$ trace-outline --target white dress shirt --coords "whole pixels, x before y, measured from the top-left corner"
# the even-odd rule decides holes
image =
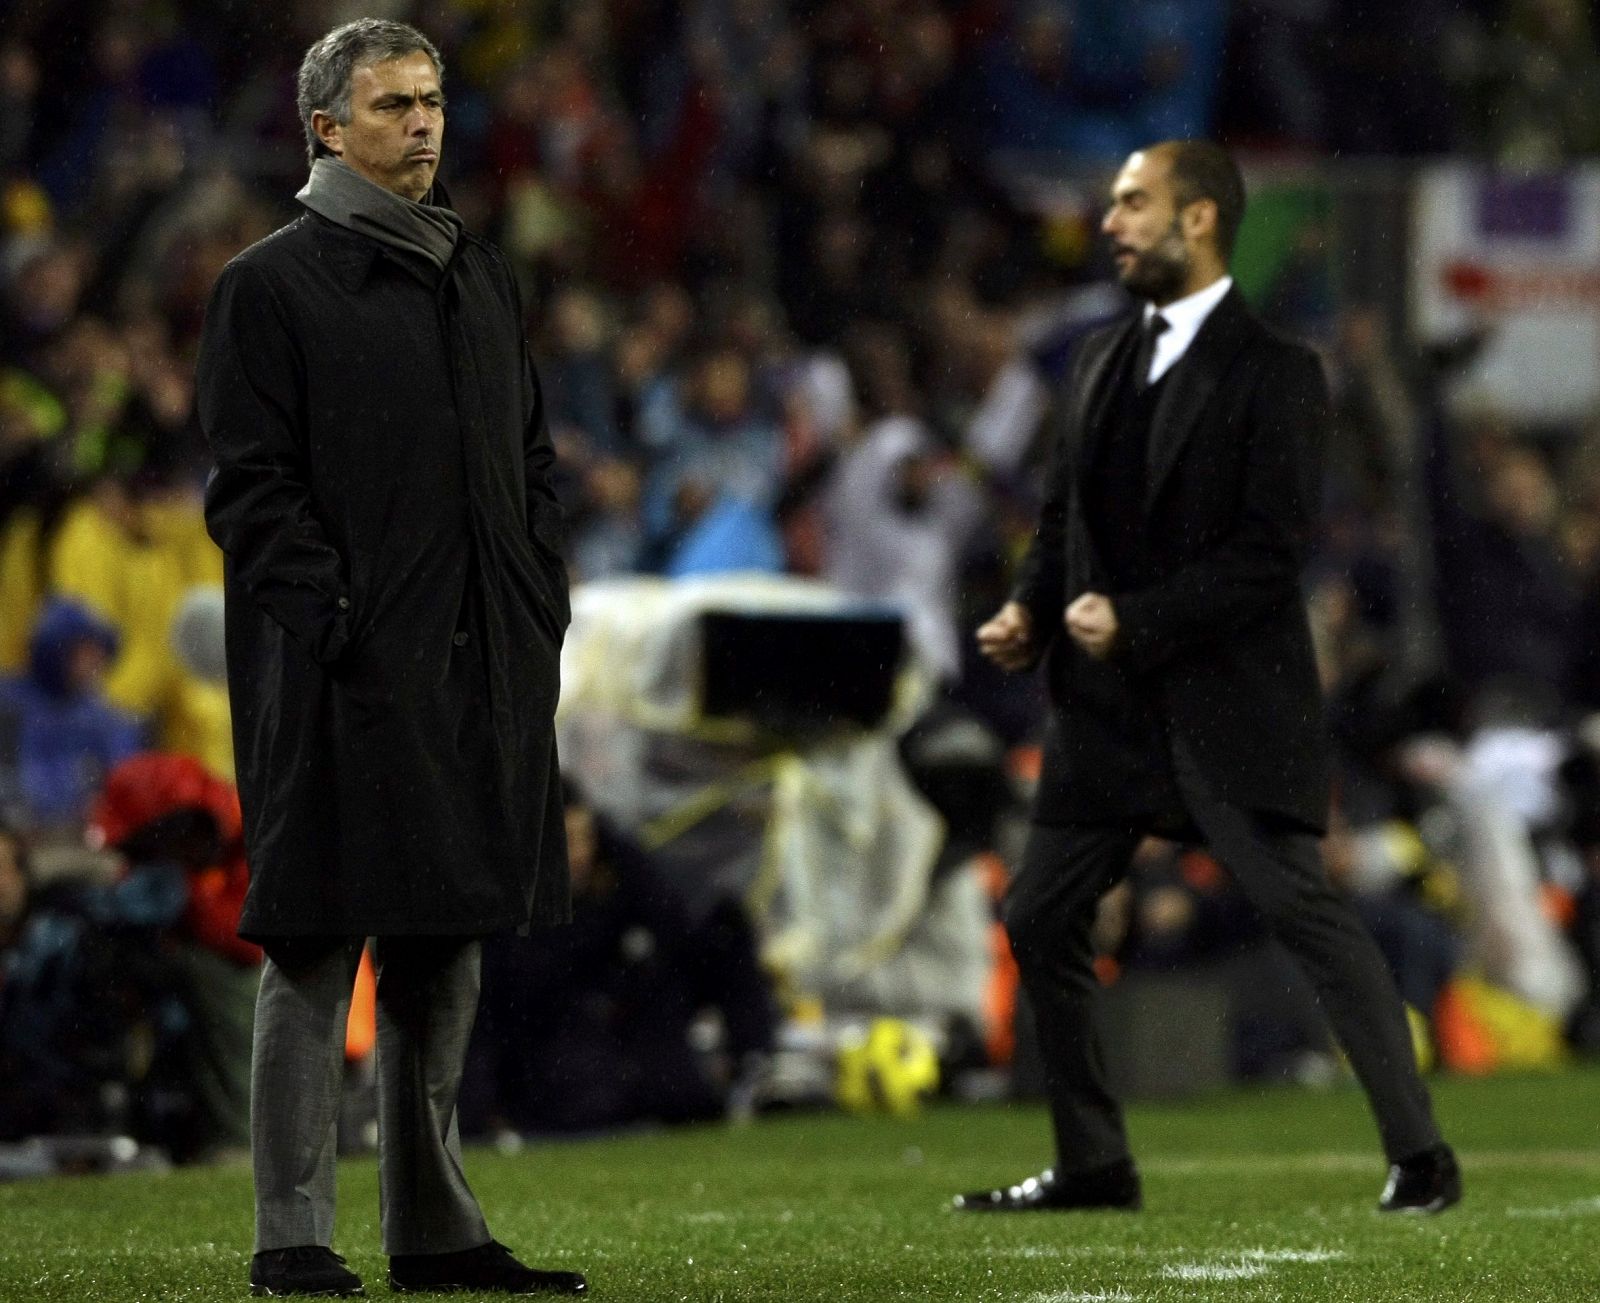
[[[1157,338],[1146,382],[1154,383],[1182,358],[1207,318],[1232,287],[1233,281],[1230,276],[1225,276],[1205,288],[1159,309],[1146,303],[1143,320],[1147,323],[1158,311],[1167,323],[1167,329]]]

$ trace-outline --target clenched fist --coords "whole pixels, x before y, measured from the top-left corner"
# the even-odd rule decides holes
[[[1088,655],[1099,660],[1108,658],[1114,648],[1119,626],[1113,605],[1109,598],[1098,593],[1086,592],[1074,600],[1066,609],[1063,622],[1070,636]]]
[[[976,636],[981,653],[1004,670],[1015,671],[1026,668],[1033,659],[1031,617],[1027,608],[1018,602],[1006,602],[994,616],[977,630]]]

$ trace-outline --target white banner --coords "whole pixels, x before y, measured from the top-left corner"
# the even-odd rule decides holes
[[[1499,173],[1464,164],[1442,164],[1423,170],[1413,203],[1411,311],[1415,335],[1427,341],[1483,325],[1492,332],[1487,346],[1454,387],[1453,395],[1462,400],[1487,403],[1511,417],[1533,421],[1565,421],[1587,417],[1600,402],[1600,166],[1534,176]]]

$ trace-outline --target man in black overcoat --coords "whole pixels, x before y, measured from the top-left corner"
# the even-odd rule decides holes
[[[1278,938],[1305,968],[1374,1110],[1391,1170],[1380,1208],[1437,1212],[1460,1198],[1460,1173],[1433,1120],[1400,1000],[1375,946],[1327,879],[1318,853],[1331,784],[1320,691],[1298,577],[1312,538],[1328,393],[1313,352],[1273,335],[1248,310],[1226,271],[1245,205],[1243,180],[1227,152],[1208,142],[1167,142],[1133,154],[1116,178],[1105,222],[1120,280],[1144,307],[1084,341],[1065,389],[1047,499],[1014,596],[977,634],[982,652],[1008,670],[1044,661],[1053,708],[1029,845],[1005,905],[1006,924],[1037,1024],[1057,1147],[1054,1167],[1017,1185],[958,1197],[956,1207],[974,1212],[1141,1206],[1141,1192],[1118,1104],[1107,1089],[1092,1019],[1091,924],[1099,897],[1125,875],[1134,849],[1147,833],[1203,842],[1234,876]]]
[[[407,25],[368,18],[334,29],[305,54],[297,94],[312,164],[298,219],[236,257],[219,278],[208,308],[198,364],[198,412],[217,464],[206,495],[208,527],[226,555],[228,667],[238,774],[252,882],[239,931],[266,948],[253,1051],[252,1140],[257,1212],[251,1281],[256,1294],[358,1293],[362,1283],[332,1251],[335,1137],[346,1013],[364,941],[375,939],[382,1234],[393,1288],[582,1292],[581,1275],[528,1270],[492,1238],[462,1173],[455,1101],[477,999],[483,936],[566,919],[570,907],[553,719],[568,603],[548,438],[514,278],[502,254],[463,228],[435,177],[444,126],[441,58],[428,39]]]

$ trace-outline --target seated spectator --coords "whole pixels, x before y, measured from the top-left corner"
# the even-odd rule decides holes
[[[169,642],[182,671],[176,677],[160,740],[163,750],[199,760],[210,772],[231,783],[235,777],[230,706],[226,682],[223,589],[217,585],[198,585],[188,590],[174,613]]]
[[[1491,428],[1480,441],[1477,466],[1462,466],[1441,422],[1435,425],[1426,449],[1439,609],[1452,669],[1474,691],[1494,680],[1521,679],[1534,686],[1565,684],[1573,662],[1580,598],[1577,582],[1563,558],[1559,534],[1560,494],[1551,465],[1535,447],[1502,438]],[[1462,505],[1473,483],[1481,487],[1481,501],[1471,506]]]
[[[912,644],[942,678],[953,681],[959,671],[961,654],[955,609],[962,549],[975,530],[983,507],[976,486],[959,472],[952,458],[938,450],[919,419],[893,414],[871,423],[860,438],[838,461],[824,501],[829,540],[827,577],[846,593],[890,603],[905,612]]]
[[[984,503],[977,484],[962,472],[954,457],[937,443],[923,418],[912,374],[910,344],[905,332],[881,324],[861,327],[852,338],[851,369],[863,410],[864,428],[835,458],[825,481],[821,502],[826,541],[824,573],[832,584],[852,595],[892,605],[905,613],[911,644],[942,679],[953,680],[959,675],[961,652],[956,616],[962,554],[983,516]]]
[[[1174,23],[1161,5],[1129,8],[1100,2],[1066,6],[1048,2],[1019,7],[1013,23],[992,41],[983,68],[991,144],[1001,149],[1055,150],[1077,159],[1106,162],[1167,134],[1204,135],[1209,125],[1211,93],[1221,41],[1220,5],[1190,3],[1183,23]]]
[[[574,578],[582,582],[633,572],[643,542],[638,511],[641,481],[637,467],[627,459],[603,457],[586,458],[577,468],[578,488],[575,499],[562,503],[568,514],[570,563]]]
[[[75,836],[107,771],[141,745],[142,728],[138,720],[105,702],[101,687],[119,642],[113,630],[85,607],[58,598],[45,605],[31,638],[27,672],[0,678],[0,810],[39,835]]]
[[[91,838],[121,854],[131,876],[144,871],[182,871],[183,909],[163,940],[173,988],[185,1006],[185,1033],[177,1048],[177,1062],[186,1090],[193,1098],[193,1114],[183,1132],[168,1138],[178,1158],[191,1158],[248,1145],[250,1047],[261,949],[236,935],[250,876],[243,857],[242,823],[236,791],[188,756],[142,753],[123,762],[110,775],[91,817]]]
[[[120,649],[108,671],[105,694],[114,704],[153,720],[163,733],[170,727],[185,675],[170,640],[173,620],[186,593],[196,585],[222,585],[222,554],[207,536],[198,495],[186,486],[129,486],[105,478],[65,511],[49,552],[50,579],[56,592],[82,602],[110,622],[117,632]]]
[[[1593,8],[1579,0],[1513,0],[1502,7],[1501,20],[1485,31],[1475,48],[1470,70],[1483,104],[1482,139],[1490,156],[1503,166],[1531,170],[1558,166],[1565,160],[1592,154],[1600,145],[1600,54],[1593,32]]]
[[[182,915],[185,895],[181,872],[169,866],[136,866],[113,884],[64,877],[41,887],[33,882],[24,845],[14,831],[0,831],[0,897],[11,897],[0,909],[10,922],[0,925],[7,939],[0,947],[0,1141],[42,1134],[165,1136],[170,1115],[181,1110],[166,1072],[186,1020],[162,952],[162,936]]]
[[[635,845],[617,834],[570,785],[566,790],[566,820],[574,915],[571,925],[541,933],[533,939],[493,938],[485,946],[481,1006],[462,1090],[463,1129],[465,1133],[590,1131],[648,1121],[682,1122],[715,1118],[738,1108],[772,1046],[776,1014],[757,960],[752,926],[736,901],[726,901],[701,920],[691,918],[680,895]],[[707,1010],[720,1015],[725,1033],[715,1068],[692,1041],[691,1030]]]
[[[1043,460],[1039,442],[1051,394],[1035,363],[1023,347],[1014,322],[1001,313],[979,313],[977,321],[968,326],[970,383],[980,397],[963,432],[963,449],[989,472],[1007,478],[1017,477]]]
[[[573,289],[560,294],[551,308],[548,349],[541,368],[549,424],[555,437],[570,433],[599,455],[616,457],[631,452],[626,433],[618,427],[616,418],[618,406],[604,306],[598,295],[586,289]]]
[[[1405,1003],[1420,1014],[1431,1019],[1441,995],[1462,969],[1465,945],[1458,929],[1461,885],[1452,868],[1433,855],[1414,826],[1399,819],[1352,829],[1336,817],[1325,845],[1330,879],[1351,896],[1360,917],[1383,953]]]
[[[647,540],[661,571],[672,576],[740,570],[781,571],[783,548],[771,513],[784,477],[783,450],[777,428],[756,405],[748,364],[737,351],[726,349],[705,354],[693,367],[684,397],[664,390],[641,420],[654,462],[644,490],[643,509]]]

